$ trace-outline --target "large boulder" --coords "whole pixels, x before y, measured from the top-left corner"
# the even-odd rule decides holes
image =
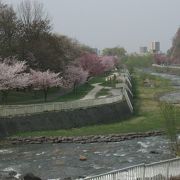
[[[87,157],[80,155],[79,160],[82,161],[86,161],[87,159]]]
[[[38,177],[31,173],[26,173],[28,174],[24,175],[23,180],[42,180],[42,179]]]

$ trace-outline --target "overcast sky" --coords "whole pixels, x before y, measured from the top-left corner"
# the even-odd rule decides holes
[[[162,51],[165,51],[170,48],[172,39],[180,24],[180,0],[39,0],[44,3],[44,5],[53,21],[54,32],[67,35],[78,40],[83,43],[101,49],[108,47],[120,46],[125,47],[128,52],[134,52],[139,50],[139,46],[149,46],[150,42],[154,40],[160,41]],[[6,2],[12,3],[16,5],[21,0],[3,0]]]

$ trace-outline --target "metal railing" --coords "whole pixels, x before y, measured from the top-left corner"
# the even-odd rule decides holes
[[[118,170],[113,171],[95,176],[84,178],[84,180],[151,180],[161,180],[170,179],[170,177],[173,177],[180,176],[180,158],[174,158],[176,159],[172,159],[158,162],[149,164],[142,164],[125,168]]]
[[[122,96],[113,96],[115,97],[106,98],[94,99],[82,100],[78,100],[66,102],[48,103],[40,104],[22,105],[10,105],[0,106],[0,117],[14,116],[19,115],[23,115],[39,113],[44,112],[57,111],[75,109],[84,108],[96,106],[104,104],[109,104],[121,101],[123,101],[123,100]]]
[[[166,66],[164,65],[152,64],[153,67],[162,68],[176,69],[179,69],[180,71],[180,66],[170,66],[172,65]]]
[[[123,92],[123,94],[125,98],[129,108],[130,108],[130,111],[133,112],[133,107],[131,101],[129,97],[126,89],[124,87]]]

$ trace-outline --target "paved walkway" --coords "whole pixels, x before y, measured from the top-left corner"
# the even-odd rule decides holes
[[[122,96],[122,92],[121,89],[118,89],[109,87],[105,87],[99,84],[102,84],[100,83],[95,83],[97,84],[93,84],[91,85],[95,87],[87,94],[87,95],[82,98],[82,100],[93,99],[97,98],[96,97],[96,94],[103,89],[109,89],[110,94],[112,94],[112,96]],[[122,88],[122,85],[121,86]]]
[[[122,90],[120,89],[111,89],[110,92],[113,96],[122,96]]]
[[[93,84],[91,85],[95,87],[85,96],[80,100],[95,99],[96,99],[96,94],[102,90],[103,89],[109,89],[109,93],[113,95],[111,96],[123,96],[122,91],[123,90],[119,89],[123,87],[123,84],[121,83],[117,84],[116,88],[109,87],[105,87],[99,84],[102,84],[100,83],[95,83],[97,84]]]
[[[82,98],[82,100],[93,99],[97,98],[96,97],[96,95],[101,89],[105,88],[99,84],[102,84],[100,83],[95,83],[97,84],[93,84],[91,85],[95,87],[87,94],[87,95]]]

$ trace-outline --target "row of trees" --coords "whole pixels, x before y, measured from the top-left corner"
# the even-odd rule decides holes
[[[154,62],[155,64],[164,65],[171,65],[180,64],[180,57],[178,58],[177,56],[176,58],[173,56],[169,56],[165,54],[154,54]]]
[[[52,24],[50,19],[44,9],[43,5],[36,1],[25,0],[21,2],[16,10],[11,6],[4,3],[0,1],[0,56],[4,58],[12,56],[17,56],[19,60],[23,61],[25,60],[31,68],[40,69],[44,71],[48,69],[56,72],[63,71],[66,65],[73,61],[75,59],[79,57],[86,52],[93,52],[93,49],[87,46],[81,44],[77,41],[68,37],[52,33]]]
[[[90,77],[102,74],[115,68],[117,64],[117,58],[110,56],[102,56],[100,57],[94,54],[85,54],[74,61],[72,64],[68,65],[64,73],[55,73],[49,70],[44,71],[34,70],[27,66],[27,61],[18,61],[16,57],[10,58],[0,59],[0,90],[2,94],[3,101],[5,102],[7,101],[7,97],[10,91],[15,90],[27,89],[37,91],[41,90],[44,92],[44,96],[45,102],[47,99],[47,94],[49,89],[53,87],[68,88],[75,88],[79,85],[85,83],[88,79]]]
[[[44,94],[45,102],[47,98],[47,93],[49,88],[54,87],[62,86],[62,79],[59,75],[59,73],[55,73],[51,72],[48,70],[43,72],[30,69],[28,70],[27,66],[25,61],[19,61],[18,62],[16,58],[7,59],[1,60],[0,65],[0,90],[2,94],[2,99],[4,103],[6,103],[8,94],[12,90],[19,90],[27,88],[30,88],[34,90],[43,90]]]
[[[154,63],[157,64],[161,65],[162,64],[167,65],[172,64],[172,59],[167,56],[168,55],[162,54],[155,54],[154,57]]]

